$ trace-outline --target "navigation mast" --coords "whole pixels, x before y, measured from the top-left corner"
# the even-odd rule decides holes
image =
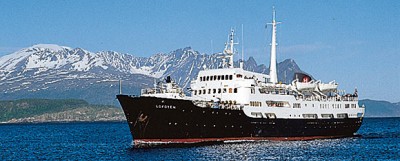
[[[228,68],[234,68],[233,63],[234,46],[234,45],[239,44],[234,42],[234,30],[235,29],[231,28],[231,32],[229,36],[228,41],[225,45],[224,53],[228,56],[225,56],[229,58],[228,63]]]
[[[276,49],[276,45],[277,47],[276,40],[276,25],[282,23],[280,22],[276,22],[275,18],[276,18],[275,12],[275,8],[273,6],[273,18],[272,23],[268,23],[266,24],[272,25],[272,36],[271,49],[270,66],[270,74],[269,72],[270,78],[270,82],[272,83],[276,83],[278,82],[277,75],[277,70]]]

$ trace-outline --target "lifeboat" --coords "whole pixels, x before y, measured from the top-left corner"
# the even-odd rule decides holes
[[[337,89],[338,85],[335,81],[332,81],[328,83],[319,83],[318,86],[319,90],[322,91],[332,91]]]
[[[300,82],[296,80],[294,82],[293,80],[293,85],[295,85],[297,90],[300,91],[314,90],[317,86],[317,83],[316,83],[312,80],[308,82]]]

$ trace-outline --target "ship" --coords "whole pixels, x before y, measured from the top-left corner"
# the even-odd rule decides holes
[[[269,75],[245,70],[241,61],[238,67],[234,66],[233,56],[237,53],[234,47],[236,43],[234,38],[235,34],[232,28],[221,57],[222,62],[219,68],[213,69],[204,68],[200,70],[196,78],[190,82],[189,92],[187,92],[169,77],[155,84],[153,88],[142,89],[139,96],[119,94],[117,97],[124,111],[133,139],[132,143],[134,147],[140,148],[162,146],[185,146],[244,141],[273,140],[303,140],[333,138],[337,138],[355,136],[363,121],[365,110],[364,105],[359,106],[357,88],[353,94],[346,94],[338,88],[338,84],[334,81],[324,83],[305,73],[295,73],[291,82],[287,83],[278,82],[276,59],[276,26],[280,23],[275,20],[275,10],[273,10],[272,22],[267,24],[272,25],[272,33]]]

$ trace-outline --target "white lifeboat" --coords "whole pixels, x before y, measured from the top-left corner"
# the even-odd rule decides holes
[[[297,80],[297,79],[292,82],[292,84],[296,86],[297,90],[300,91],[313,90],[317,87],[317,83],[310,79],[310,77],[306,76],[307,77],[303,77],[303,80],[302,78],[301,82]]]
[[[332,81],[328,83],[319,83],[318,86],[319,90],[322,91],[332,91],[337,89],[338,85],[335,81]]]
[[[301,91],[310,90],[314,90],[316,88],[317,84],[312,81],[310,82],[296,82],[296,86],[297,90]]]

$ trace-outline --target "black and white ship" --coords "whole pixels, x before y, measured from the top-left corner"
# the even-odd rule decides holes
[[[269,75],[243,70],[243,61],[238,68],[233,66],[234,47],[234,29],[230,34],[221,58],[223,62],[221,68],[200,70],[196,79],[191,81],[191,96],[187,96],[183,90],[169,77],[163,82],[157,83],[154,88],[142,89],[140,96],[116,95],[126,116],[134,142],[135,147],[142,147],[168,145],[204,144],[218,142],[262,140],[303,140],[323,138],[333,138],[353,136],[361,126],[366,108],[358,106],[358,95],[356,89],[353,94],[344,94],[337,89],[338,85],[335,81],[323,83],[306,74],[297,73],[291,83],[282,83],[277,81],[276,54],[276,29],[275,12],[274,10],[272,24],[272,35],[270,69]]]

